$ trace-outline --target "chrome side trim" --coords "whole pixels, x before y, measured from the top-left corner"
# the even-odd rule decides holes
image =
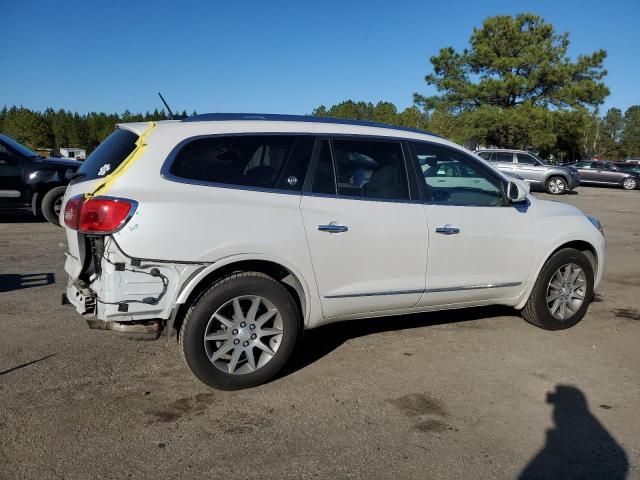
[[[0,198],[18,198],[21,196],[21,192],[16,190],[0,190]]]
[[[514,287],[522,285],[522,282],[511,282],[507,283],[491,284],[473,285],[467,286],[449,287],[439,288],[426,289],[424,293],[448,292],[480,289],[488,289],[501,288]]]
[[[522,282],[509,282],[507,283],[491,284],[473,285],[467,286],[449,287],[428,289],[412,290],[383,291],[379,292],[368,292],[348,294],[328,295],[323,297],[328,299],[343,298],[349,298],[373,296],[400,295],[409,294],[419,294],[428,293],[449,292],[482,289],[489,289],[515,287],[522,285]]]
[[[417,294],[421,294],[425,292],[422,288],[418,290],[404,290],[392,291],[370,292],[347,294],[328,295],[323,297],[328,299],[343,298],[365,297],[372,296],[379,296],[396,295]]]

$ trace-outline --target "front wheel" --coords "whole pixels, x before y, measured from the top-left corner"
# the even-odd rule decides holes
[[[549,179],[546,183],[546,188],[549,194],[558,195],[565,193],[567,186],[567,181],[563,178],[558,176],[554,176]]]
[[[52,189],[44,195],[41,205],[41,211],[46,220],[55,225],[60,226],[59,216],[61,211],[63,198],[66,190],[66,186],[60,186]]]
[[[633,178],[627,178],[623,180],[622,187],[626,190],[632,190],[636,189],[637,185],[637,181]]]
[[[207,385],[224,390],[233,390],[259,385],[269,380],[282,368],[293,352],[299,332],[299,315],[297,305],[288,290],[281,284],[267,275],[257,272],[247,272],[230,275],[218,281],[195,300],[186,315],[179,334],[179,345],[184,359],[193,374]]]
[[[584,316],[593,297],[594,279],[594,274],[592,266],[585,254],[575,249],[567,248],[559,251],[552,255],[542,269],[534,286],[530,296],[522,312],[523,317],[530,323],[546,330],[557,330],[569,328],[577,324]]]

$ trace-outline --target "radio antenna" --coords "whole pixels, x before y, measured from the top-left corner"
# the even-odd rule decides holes
[[[167,102],[166,102],[164,98],[160,92],[157,93],[165,106],[169,114],[169,116],[171,120],[175,119],[175,117]]]

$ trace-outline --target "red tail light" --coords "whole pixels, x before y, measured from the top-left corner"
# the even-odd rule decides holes
[[[70,228],[75,229],[83,233],[106,234],[114,233],[124,226],[135,210],[137,206],[137,202],[127,199],[108,197],[97,197],[84,200],[83,194],[70,199],[67,203],[64,216],[65,224]]]
[[[72,229],[77,230],[79,221],[80,214],[80,210],[82,203],[84,199],[84,195],[78,195],[68,200],[65,207],[64,216],[64,222],[66,226]]]

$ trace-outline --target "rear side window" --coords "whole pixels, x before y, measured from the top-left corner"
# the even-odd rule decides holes
[[[262,188],[279,188],[301,191],[313,146],[313,138],[277,135],[263,135],[261,136],[239,136],[198,138],[185,145],[176,155],[169,171],[174,176],[203,182]]]
[[[338,194],[344,196],[399,200],[409,199],[407,176],[401,144],[396,142],[349,140],[334,139],[333,142],[337,180]]]
[[[120,129],[116,129],[113,133],[106,138],[89,156],[83,163],[76,174],[77,181],[81,181],[92,180],[105,177],[114,171],[134,150],[138,139],[138,135],[128,130]]]
[[[491,161],[495,162],[504,163],[513,163],[513,153],[509,152],[494,152]]]

